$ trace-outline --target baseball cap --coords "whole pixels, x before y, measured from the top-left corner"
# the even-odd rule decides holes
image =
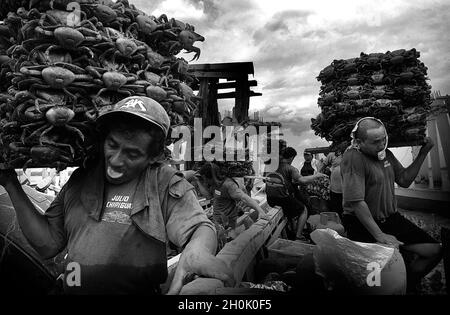
[[[149,97],[141,96],[131,96],[126,98],[125,98],[113,105],[104,106],[99,110],[99,114],[97,121],[102,121],[110,117],[119,113],[128,114],[136,116],[146,120],[162,129],[166,137],[170,127],[170,120],[164,108],[157,102]]]

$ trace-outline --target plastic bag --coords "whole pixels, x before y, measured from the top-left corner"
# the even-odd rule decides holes
[[[340,287],[344,287],[352,289],[367,287],[367,280],[372,270],[369,266],[379,266],[381,271],[391,259],[394,253],[394,248],[372,243],[365,243],[355,242],[341,236],[335,231],[331,229],[318,229],[311,233],[311,237],[316,245],[313,252],[315,263],[316,273],[321,276],[326,280],[328,286],[336,288]]]

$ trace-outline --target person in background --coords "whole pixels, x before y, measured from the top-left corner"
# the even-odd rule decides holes
[[[308,176],[313,175],[319,172],[320,168],[320,161],[314,158],[312,153],[305,150],[303,155],[304,157],[304,162],[300,172],[302,176]]]
[[[240,207],[237,207],[237,203],[242,202],[249,207],[257,211],[259,219],[268,219],[266,212],[259,206],[258,202],[249,196],[245,187],[243,179],[237,179],[224,176],[220,171],[219,167],[214,163],[206,163],[200,168],[199,173],[203,179],[213,191],[213,218],[215,222],[220,224],[230,231],[231,238],[235,238],[234,230],[237,226],[237,219],[239,215]],[[250,224],[249,222],[244,222],[246,226]]]
[[[303,202],[298,197],[298,185],[305,185],[313,181],[326,175],[319,173],[314,175],[304,176],[300,175],[298,169],[291,165],[297,154],[295,149],[287,146],[281,153],[281,157],[278,169],[274,172],[270,172],[265,175],[268,177],[273,177],[274,183],[277,177],[282,177],[282,185],[278,182],[271,184],[271,181],[266,182],[266,191],[268,204],[271,206],[280,206],[290,222],[292,235],[289,237],[293,239],[305,240],[302,234],[308,215],[308,211]]]
[[[330,172],[330,196],[329,207],[331,211],[338,213],[341,218],[343,209],[342,204],[342,180],[340,170],[340,164],[342,160],[342,149],[338,148],[335,152],[329,152],[325,159],[322,170],[322,172],[324,168],[329,168]]]

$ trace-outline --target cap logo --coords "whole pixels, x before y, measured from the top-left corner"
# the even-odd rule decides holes
[[[143,101],[139,99],[129,99],[125,104],[120,107],[122,109],[133,109],[141,111],[146,111],[146,108]]]

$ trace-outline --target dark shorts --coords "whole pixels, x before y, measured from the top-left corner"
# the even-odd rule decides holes
[[[285,215],[288,219],[295,218],[301,215],[305,209],[305,205],[302,202],[295,198],[291,196],[288,197],[282,197],[284,198],[276,197],[269,197],[268,196],[267,201],[270,207],[276,206],[280,206],[282,208]]]
[[[392,235],[402,242],[406,245],[426,243],[438,243],[438,241],[433,238],[426,232],[397,212],[388,217],[384,222],[376,221],[383,233]],[[347,214],[343,216],[343,224],[347,232],[348,238],[354,241],[370,243],[377,242],[362,224],[356,216]]]
[[[337,193],[330,191],[330,198],[329,205],[330,211],[332,211],[338,213],[341,218],[342,216],[343,208],[342,204],[343,198],[343,194],[341,193]]]

